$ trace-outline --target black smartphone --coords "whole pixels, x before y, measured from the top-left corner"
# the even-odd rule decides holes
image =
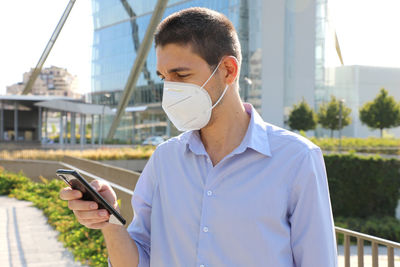
[[[98,205],[98,209],[105,209],[111,214],[110,221],[111,223],[112,219],[113,214],[123,226],[126,224],[126,220],[105,200],[85,179],[75,170],[60,169],[56,171],[56,175],[73,189],[78,190],[82,192],[82,200],[95,201]]]

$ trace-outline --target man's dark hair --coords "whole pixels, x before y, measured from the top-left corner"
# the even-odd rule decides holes
[[[212,67],[216,66],[223,56],[235,56],[238,60],[240,65],[241,59],[241,52],[240,45],[236,31],[231,21],[222,14],[206,8],[195,7],[182,10],[171,15],[164,19],[158,26],[155,35],[155,46],[163,46],[170,44],[191,45],[193,52],[197,54],[207,62]]]

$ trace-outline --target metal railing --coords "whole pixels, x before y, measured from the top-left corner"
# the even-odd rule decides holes
[[[379,245],[387,247],[387,257],[388,267],[394,267],[395,260],[394,253],[394,248],[400,248],[400,243],[398,243],[383,239],[368,235],[353,231],[338,227],[335,227],[336,235],[341,234],[344,236],[344,261],[345,267],[350,267],[350,255],[351,257],[350,248],[350,237],[357,239],[357,249],[358,267],[364,267],[364,242],[367,241],[371,243],[372,253],[372,267],[379,267]]]

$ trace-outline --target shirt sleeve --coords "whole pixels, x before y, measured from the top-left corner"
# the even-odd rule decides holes
[[[337,267],[337,254],[335,233],[328,187],[326,171],[322,153],[318,147],[307,152],[294,181],[289,203],[290,207],[290,212],[289,219],[291,227],[291,244],[295,266],[300,267],[315,267],[319,266],[332,267]]]
[[[152,200],[156,182],[154,162],[155,154],[154,152],[151,158],[150,158],[138,180],[137,184],[136,184],[132,198],[132,207],[134,212],[134,216],[132,222],[127,228],[128,232],[137,245],[139,254],[139,263],[138,267],[146,267],[150,266],[151,230],[151,220]]]

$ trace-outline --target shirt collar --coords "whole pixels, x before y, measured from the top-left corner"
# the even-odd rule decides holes
[[[207,155],[203,144],[201,140],[199,130],[193,130],[188,133],[189,135],[186,142],[187,146],[187,149],[193,152],[194,154],[199,155]]]
[[[268,130],[267,125],[252,105],[248,103],[244,103],[245,110],[250,116],[250,120],[246,134],[241,143],[232,153],[235,154],[239,154],[243,152],[248,148],[250,148],[266,156],[272,156],[269,143],[268,136]],[[194,154],[201,155],[207,155],[198,130],[188,132],[188,136],[186,139],[187,149],[191,150]]]

